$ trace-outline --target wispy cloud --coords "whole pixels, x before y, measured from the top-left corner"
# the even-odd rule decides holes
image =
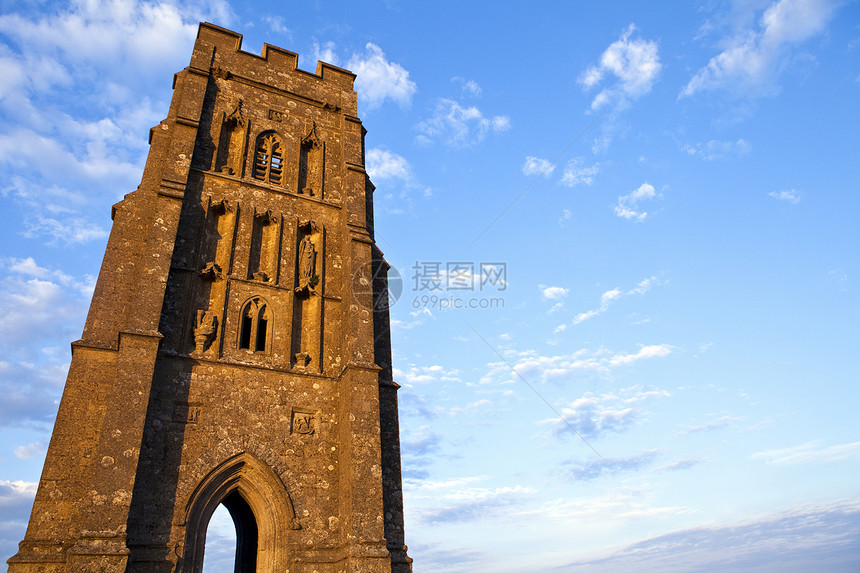
[[[742,138],[735,141],[725,141],[711,140],[705,143],[687,144],[683,147],[684,151],[689,155],[699,157],[707,161],[725,160],[746,155],[750,153],[752,149],[752,145],[747,141]]]
[[[602,89],[592,101],[590,109],[595,110],[610,106],[617,110],[625,108],[634,100],[650,92],[659,75],[662,66],[660,62],[657,43],[633,37],[637,27],[631,23],[620,37],[607,48],[601,56],[598,64],[590,66],[580,75],[579,82],[588,90],[602,83],[607,76],[613,77],[615,81]]]
[[[689,426],[684,430],[684,433],[692,433],[709,432],[726,428],[734,424],[743,420],[743,418],[734,416],[724,415],[707,422],[700,424]]]
[[[504,132],[510,129],[510,117],[499,115],[487,117],[474,105],[465,106],[455,100],[444,98],[440,98],[437,103],[432,117],[419,123],[416,127],[419,133],[417,139],[419,143],[427,144],[438,141],[454,147],[464,147],[474,145],[484,140],[488,134]]]
[[[860,528],[860,505],[854,500],[828,506],[808,506],[750,521],[725,525],[681,530],[626,546],[603,558],[569,563],[562,568],[585,573],[600,573],[606,571],[635,571],[645,573],[678,573],[694,571],[746,571],[750,572],[791,571],[854,571],[860,564],[860,559],[856,550]]]
[[[575,480],[592,480],[607,474],[611,474],[636,470],[652,463],[658,453],[658,450],[649,450],[621,458],[607,458],[593,459],[586,461],[572,461],[565,464],[571,468],[565,471],[569,477]]]
[[[798,445],[781,449],[758,452],[751,455],[751,459],[762,460],[769,464],[778,465],[816,464],[829,463],[851,459],[860,459],[860,442],[855,442],[823,447],[821,441],[811,441]]]
[[[416,196],[423,197],[432,197],[432,190],[420,184],[414,174],[411,164],[405,157],[381,147],[367,149],[365,163],[368,174],[374,182],[377,188],[375,196],[378,208],[384,209],[390,213],[403,213],[411,211],[414,207]]]
[[[527,156],[524,164],[522,168],[522,173],[527,176],[532,175],[542,175],[549,177],[556,167],[548,160],[532,156]]]
[[[692,96],[700,92],[720,90],[742,97],[757,97],[775,93],[779,90],[778,79],[787,67],[793,53],[801,43],[824,32],[838,5],[835,1],[825,0],[779,0],[769,4],[756,25],[736,32],[722,41],[726,47],[694,75],[680,93],[679,98]]]
[[[650,183],[645,182],[638,188],[627,195],[619,196],[617,203],[614,208],[616,215],[624,219],[633,220],[640,222],[645,220],[648,216],[648,212],[640,209],[640,203],[661,197]]]
[[[323,62],[338,66],[340,59],[337,53],[337,47],[334,41],[327,41],[321,44],[317,42],[313,42],[312,47],[312,57],[319,62]]]
[[[598,437],[608,432],[621,432],[632,426],[642,413],[642,402],[648,399],[669,396],[669,392],[652,388],[648,389],[637,386],[611,393],[597,394],[588,391],[580,398],[561,408],[562,419],[554,418],[543,419],[539,424],[548,424],[553,426],[552,432],[556,435],[568,435],[571,427],[579,434],[588,438]]]
[[[487,476],[470,476],[440,481],[424,480],[407,480],[410,502],[432,500],[432,506],[412,503],[414,508],[417,504],[420,520],[430,524],[469,522],[510,512],[510,507],[520,504],[536,492],[533,488],[518,485],[495,487],[480,487],[479,484],[488,480]]]
[[[609,374],[613,369],[630,365],[638,361],[667,357],[675,351],[673,346],[666,344],[643,345],[634,353],[621,352],[612,352],[604,348],[593,350],[583,349],[572,353],[553,355],[544,355],[531,351],[518,352],[513,350],[506,351],[506,362],[494,362],[488,364],[488,372],[480,378],[479,385],[490,385],[503,386],[517,383],[518,374],[530,382],[557,383],[575,380],[587,375],[603,376]],[[515,375],[511,370],[511,365],[517,371]]]
[[[627,296],[634,295],[644,295],[653,287],[661,284],[657,277],[653,276],[642,280],[634,288],[624,291],[616,287],[605,292],[601,295],[600,306],[590,310],[579,313],[574,317],[572,325],[576,325],[594,317],[607,311],[613,303]]]
[[[590,186],[593,182],[594,178],[600,170],[599,162],[589,166],[584,165],[584,159],[580,157],[578,158],[572,158],[566,165],[561,179],[559,183],[565,186],[574,187],[580,184],[584,184]]]
[[[768,193],[769,196],[779,200],[784,201],[791,204],[796,204],[800,202],[800,194],[797,190],[793,189],[788,189],[790,190],[775,191]]]

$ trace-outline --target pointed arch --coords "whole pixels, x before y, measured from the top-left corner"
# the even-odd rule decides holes
[[[267,302],[258,295],[248,300],[243,306],[240,314],[239,329],[238,349],[254,353],[268,353],[271,345],[272,315]]]
[[[255,148],[253,174],[254,178],[265,182],[277,185],[283,185],[284,152],[285,148],[281,138],[275,131],[267,131],[260,134],[257,138]]]
[[[210,518],[219,504],[224,503],[236,525],[237,533],[237,565],[243,564],[237,571],[251,571],[261,573],[273,573],[288,562],[287,548],[289,532],[300,528],[296,519],[293,505],[285,486],[279,477],[269,466],[248,452],[243,452],[226,460],[206,475],[191,494],[185,509],[185,536],[184,553],[181,566],[178,570],[184,573],[198,573],[202,571],[206,531]]]

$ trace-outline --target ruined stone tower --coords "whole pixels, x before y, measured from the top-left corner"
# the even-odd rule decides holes
[[[72,362],[25,539],[9,562],[10,573],[91,572],[201,572],[207,524],[219,503],[229,510],[237,529],[236,571],[270,573],[409,572],[411,567],[404,543],[396,385],[392,380],[385,263],[373,240],[372,187],[364,168],[363,128],[357,114],[352,72],[319,62],[315,74],[297,69],[297,55],[265,44],[262,57],[241,51],[241,35],[201,23],[189,67],[175,75],[173,98],[167,118],[150,131],[150,151],[140,186],[114,207],[112,230],[82,338],[73,344]]]

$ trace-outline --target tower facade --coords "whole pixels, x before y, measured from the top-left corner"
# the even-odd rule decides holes
[[[396,385],[392,379],[385,262],[373,239],[372,186],[364,169],[364,129],[358,118],[352,72],[319,62],[315,74],[297,69],[297,55],[265,44],[261,57],[241,51],[241,35],[201,23],[189,66],[174,77],[174,92],[168,117],[150,131],[150,151],[140,186],[113,207],[113,226],[82,338],[72,344],[72,362],[25,539],[9,562],[9,573],[94,572],[201,572],[206,528],[219,503],[229,510],[237,529],[236,571],[270,573],[407,572],[412,570],[404,543]]]

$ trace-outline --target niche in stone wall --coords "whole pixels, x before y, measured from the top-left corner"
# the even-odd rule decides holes
[[[322,372],[321,358],[323,333],[322,329],[323,319],[324,258],[325,238],[324,230],[311,221],[305,221],[298,224],[297,233],[293,317],[291,344],[291,361],[293,368]]]
[[[243,103],[241,99],[231,114],[224,113],[220,132],[219,143],[216,158],[216,170],[226,174],[240,176],[242,171],[242,161],[245,155],[246,130],[247,124],[242,108]]]
[[[265,282],[274,282],[277,278],[277,262],[280,255],[279,250],[281,229],[280,218],[273,215],[271,211],[267,211],[255,213],[253,220],[248,270],[248,278]]]
[[[300,144],[298,179],[298,193],[321,198],[323,194],[324,180],[324,172],[325,146],[316,133],[316,126],[314,122],[310,132],[302,140]]]
[[[229,272],[231,260],[231,247],[235,230],[235,220],[236,210],[234,204],[226,199],[215,200],[211,198],[205,214],[204,234],[201,247],[203,262],[201,272],[205,278],[212,280],[222,278],[223,274]]]
[[[234,241],[236,220],[236,205],[225,199],[216,200],[209,196],[208,205],[205,205],[202,237],[200,241],[199,274],[201,280],[195,283],[195,306],[198,310],[191,316],[193,323],[190,327],[194,355],[201,356],[215,346],[219,325],[218,317],[222,311],[224,294],[224,277],[229,274],[232,263],[232,245]]]

